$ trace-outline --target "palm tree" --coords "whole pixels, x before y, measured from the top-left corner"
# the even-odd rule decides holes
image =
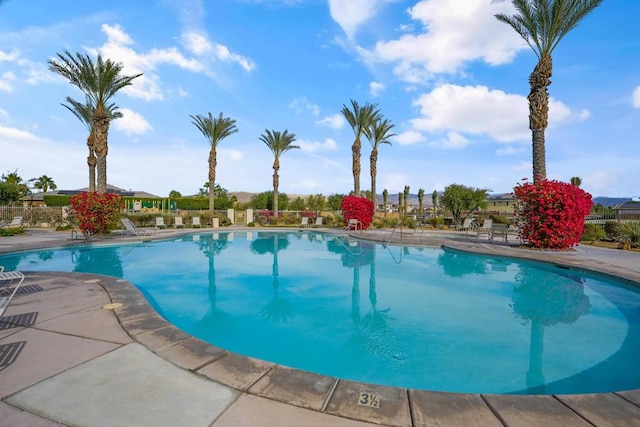
[[[398,197],[398,212],[400,220],[402,220],[403,216],[403,199],[404,195],[403,192],[399,192]]]
[[[512,16],[501,14],[494,15],[498,20],[510,25],[525,41],[532,49],[539,60],[529,78],[530,92],[528,96],[529,106],[529,127],[532,132],[533,176],[534,183],[546,179],[545,140],[545,130],[548,124],[548,110],[549,96],[547,88],[551,83],[552,69],[552,53],[562,38],[570,31],[577,26],[580,21],[600,4],[603,0],[511,0],[519,14]]]
[[[432,194],[433,212],[434,219],[437,215],[438,198],[438,194],[436,190],[434,190]]]
[[[284,132],[265,130],[266,133],[262,134],[259,139],[264,142],[274,155],[274,160],[273,167],[274,171],[273,176],[273,205],[274,217],[278,219],[278,193],[279,179],[278,172],[280,168],[280,164],[279,159],[281,155],[290,150],[301,148],[297,145],[293,145],[295,138],[295,134],[288,133],[288,130],[284,130]]]
[[[74,56],[66,50],[63,54],[57,53],[59,61],[53,59],[48,61],[50,71],[54,72],[68,79],[70,83],[79,88],[90,100],[91,105],[95,106],[93,117],[92,136],[90,136],[96,156],[97,175],[97,191],[105,194],[107,183],[107,166],[106,159],[108,152],[108,131],[111,118],[108,105],[109,100],[121,89],[131,84],[135,78],[140,77],[142,73],[130,76],[121,74],[123,66],[121,63],[115,63],[98,55],[95,64],[88,54],[83,55],[78,53]]]
[[[384,215],[386,218],[387,214],[388,198],[388,191],[389,190],[385,189],[383,191],[383,199]]]
[[[89,151],[89,155],[87,158],[87,163],[89,167],[89,192],[96,192],[96,164],[97,160],[95,154],[93,124],[93,119],[95,108],[90,97],[86,96],[85,103],[79,102],[67,96],[66,100],[69,105],[62,103],[61,105],[66,108],[78,118],[85,126],[89,132],[87,140],[87,144]],[[106,109],[112,120],[122,117],[122,113],[116,110],[119,108],[113,103],[107,106]]]
[[[570,179],[571,184],[578,187],[581,185],[582,181],[580,177],[575,176]]]
[[[41,177],[37,178],[30,179],[29,182],[34,182],[33,187],[45,193],[50,189],[52,190],[56,190],[57,186],[52,178],[51,178],[46,175],[42,175]]]
[[[377,169],[378,147],[382,144],[392,145],[388,139],[396,135],[390,132],[394,125],[387,119],[379,119],[363,131],[373,147],[370,156],[371,195],[371,199],[374,205],[374,209],[377,209],[377,200],[376,183]]]
[[[419,205],[420,221],[422,222],[424,215],[423,216],[423,211],[424,203],[423,205],[424,198],[424,194],[425,190],[421,188],[418,191],[418,199]]]
[[[360,198],[360,173],[361,143],[360,138],[366,130],[382,118],[381,114],[377,108],[377,104],[366,103],[362,108],[355,100],[351,100],[352,109],[350,110],[347,106],[343,105],[341,112],[353,130],[355,136],[355,140],[352,146],[352,168],[354,180],[354,195]]]
[[[408,212],[408,207],[410,191],[410,187],[407,185],[405,185],[404,190],[404,205],[403,209],[405,218]]]
[[[223,117],[222,111],[217,118],[214,118],[210,112],[207,117],[200,115],[190,115],[192,122],[200,131],[210,144],[210,151],[208,161],[209,168],[208,175],[208,188],[211,190],[208,192],[209,202],[209,210],[212,215],[214,213],[215,181],[216,173],[215,171],[217,163],[217,146],[220,141],[237,132],[236,120],[227,117]]]

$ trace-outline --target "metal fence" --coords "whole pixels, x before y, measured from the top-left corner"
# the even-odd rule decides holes
[[[0,221],[10,221],[15,217],[23,217],[23,225],[26,227],[54,227],[64,223],[66,219],[65,208],[61,207],[43,207],[21,206],[0,206]]]

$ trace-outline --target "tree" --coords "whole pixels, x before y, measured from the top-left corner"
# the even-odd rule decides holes
[[[342,199],[347,196],[340,194],[332,194],[327,197],[327,206],[329,210],[334,211],[338,211],[341,209]]]
[[[580,187],[582,181],[580,177],[575,176],[570,179],[571,184],[575,186]]]
[[[291,210],[298,211],[304,211],[306,208],[305,200],[301,197],[297,197],[297,198],[293,200],[290,204],[290,206]],[[309,196],[309,199],[313,197],[314,196]]]
[[[420,188],[418,191],[418,192],[419,212],[421,221],[424,216],[423,210],[424,206],[423,201],[424,203],[424,189]]]
[[[48,189],[54,190],[58,189],[55,183],[52,178],[51,178],[46,175],[42,175],[41,177],[37,178],[33,178],[28,181],[33,183],[33,188],[40,190],[42,192],[46,192],[50,190]]]
[[[17,169],[13,172],[8,172],[0,177],[0,204],[11,204],[18,201],[24,197],[30,194],[30,190],[28,186],[19,175]]]
[[[209,189],[215,188],[216,167],[217,163],[217,146],[219,142],[238,131],[236,124],[236,120],[227,117],[223,117],[222,111],[217,118],[214,118],[210,112],[206,117],[198,114],[194,116],[191,115],[192,122],[200,131],[210,144],[210,151],[208,161],[209,169],[208,173],[209,185]],[[209,210],[212,215],[214,211],[214,205],[215,191],[209,193]]]
[[[371,197],[375,209],[377,209],[377,199],[376,182],[377,170],[378,148],[381,144],[385,144],[392,145],[388,139],[396,135],[390,132],[396,126],[387,119],[379,119],[363,131],[372,145],[372,150],[370,156]]]
[[[545,139],[545,130],[548,124],[548,110],[549,96],[547,88],[551,83],[552,69],[552,53],[562,38],[578,25],[581,20],[601,4],[602,0],[511,0],[518,13],[512,17],[502,13],[494,15],[498,20],[511,26],[525,41],[532,49],[538,58],[538,62],[529,78],[530,92],[528,96],[529,106],[529,127],[532,132],[533,181],[546,180]]]
[[[405,218],[408,212],[408,207],[410,192],[410,187],[407,185],[405,185],[404,188],[404,199],[403,197],[404,202],[404,206],[403,208]]]
[[[352,169],[354,180],[354,196],[360,197],[360,179],[361,137],[366,129],[381,119],[382,116],[377,108],[377,104],[366,103],[362,108],[355,100],[351,99],[351,109],[344,105],[341,112],[353,130],[355,138],[352,148]]]
[[[301,148],[297,145],[294,145],[295,139],[295,134],[289,133],[287,129],[282,132],[276,131],[265,130],[266,133],[264,133],[260,136],[260,140],[264,142],[274,155],[273,172],[273,206],[274,216],[278,218],[278,195],[279,177],[278,172],[280,168],[280,164],[279,160],[281,155],[290,150]]]
[[[389,190],[385,189],[383,191],[383,206],[385,218],[387,216],[388,204],[388,191]]]
[[[93,115],[93,124],[90,137],[96,155],[97,181],[97,191],[105,194],[107,185],[107,164],[106,159],[108,152],[108,132],[111,118],[109,107],[109,100],[121,89],[131,84],[135,78],[140,77],[142,73],[130,76],[121,74],[123,66],[121,63],[115,63],[98,55],[95,64],[88,54],[83,55],[78,53],[74,56],[66,50],[63,54],[57,53],[59,61],[53,59],[48,61],[50,71],[54,72],[68,79],[70,83],[77,87],[90,99],[89,103],[95,107]]]
[[[438,204],[438,194],[436,190],[434,190],[432,194],[433,212],[434,217],[436,217]]]
[[[251,198],[249,202],[249,206],[254,209],[260,209],[273,210],[273,191],[261,192],[263,193],[254,194]],[[289,205],[289,201],[288,196],[284,193],[278,193],[278,206],[282,209],[288,209]]]
[[[455,223],[460,224],[477,209],[484,209],[487,205],[487,197],[488,189],[476,189],[462,185],[457,184],[453,184],[445,188],[444,192],[440,199],[441,206],[451,212]]]
[[[398,197],[398,213],[400,218],[403,218],[403,205],[404,207],[403,199],[404,195],[403,192],[399,192]]]
[[[168,197],[172,199],[181,198],[182,198],[182,194],[179,191],[175,190],[171,190],[169,193]]]
[[[326,204],[326,198],[321,194],[315,194],[317,195],[312,195],[308,196],[307,201],[307,205],[310,210],[320,212],[324,211]]]
[[[95,153],[95,148],[94,139],[95,135],[93,131],[93,120],[95,108],[90,97],[86,96],[85,103],[78,102],[70,97],[65,98],[68,104],[60,104],[66,108],[80,120],[85,126],[89,132],[87,139],[87,144],[89,151],[89,155],[87,158],[87,162],[89,169],[89,192],[96,192],[96,167],[97,159]],[[112,103],[105,107],[110,117],[110,121],[122,117],[122,113],[116,109],[119,108]]]

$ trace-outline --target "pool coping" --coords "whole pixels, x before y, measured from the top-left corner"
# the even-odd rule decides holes
[[[360,383],[321,375],[233,353],[204,342],[176,328],[157,313],[144,296],[132,283],[111,276],[51,272],[46,274],[71,277],[95,276],[111,301],[123,305],[113,310],[120,325],[133,339],[161,357],[186,370],[244,393],[340,417],[390,426],[416,426],[434,422],[444,424],[444,419],[459,425],[520,425],[527,420],[546,420],[553,425],[616,425],[616,420],[627,425],[630,419],[640,419],[640,389],[610,393],[563,395],[515,395],[469,394],[427,391]],[[640,286],[640,272],[622,271],[605,263],[587,261],[557,254],[526,250],[515,250],[511,247],[466,240],[420,241],[421,246],[443,246],[448,249],[565,265],[618,278]],[[168,239],[177,235],[217,231],[208,229],[183,233],[159,234],[150,238],[127,239],[132,241]],[[358,403],[362,392],[377,396],[379,404],[377,408]],[[236,228],[218,231],[293,231],[290,229],[269,229]],[[374,236],[349,232],[349,237],[382,241]],[[342,231],[317,229],[311,230],[344,235]],[[123,239],[109,240],[93,244],[121,243]],[[390,242],[415,245],[414,241]],[[44,248],[40,246],[23,249],[28,250]],[[59,243],[53,247],[65,247]]]

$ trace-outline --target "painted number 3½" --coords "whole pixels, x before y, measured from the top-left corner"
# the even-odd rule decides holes
[[[361,392],[359,396],[358,404],[364,406],[366,406],[375,408],[379,408],[380,403],[377,395],[365,392]]]

